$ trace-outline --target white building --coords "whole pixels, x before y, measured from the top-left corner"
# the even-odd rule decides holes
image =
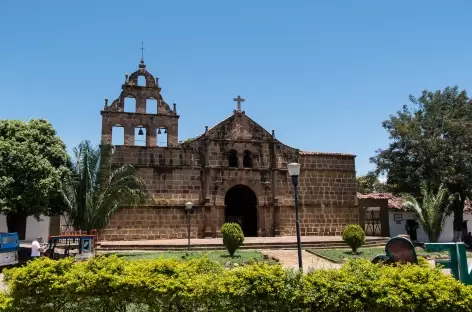
[[[25,238],[24,242],[30,242],[39,237],[42,237],[45,242],[49,235],[57,235],[60,233],[61,223],[61,218],[58,216],[53,217],[43,216],[40,217],[40,221],[37,221],[32,215],[27,218]],[[7,224],[5,215],[1,214],[0,217],[0,232],[8,232]]]
[[[422,226],[416,213],[408,210],[404,207],[402,199],[390,193],[384,193],[362,194],[358,193],[358,200],[361,217],[361,224],[363,224],[367,235],[380,236],[386,236],[393,237],[399,235],[407,235],[407,223],[417,222],[418,228],[416,231],[416,240],[420,242],[429,242],[428,237]],[[446,218],[445,226],[438,242],[453,242],[453,213]],[[464,233],[472,232],[472,210],[469,202],[467,200],[464,211]]]

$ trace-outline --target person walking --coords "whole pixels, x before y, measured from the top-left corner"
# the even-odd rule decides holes
[[[39,237],[32,242],[31,253],[31,258],[35,259],[40,257],[41,249],[40,242],[43,240],[41,239],[43,238]]]

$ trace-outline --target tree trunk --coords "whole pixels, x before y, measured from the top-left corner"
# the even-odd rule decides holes
[[[24,240],[25,238],[26,229],[27,215],[22,213],[8,213],[6,216],[6,221],[9,234],[10,233],[17,232],[20,240]]]
[[[454,233],[453,240],[454,242],[458,242],[462,241],[463,221],[463,214],[464,208],[465,198],[463,194],[460,194],[460,200],[457,200],[455,204],[454,205],[454,210],[453,208],[454,213],[453,226]]]

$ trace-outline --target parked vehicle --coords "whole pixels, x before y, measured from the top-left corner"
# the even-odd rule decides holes
[[[11,266],[19,264],[19,260],[18,253],[20,248],[20,244],[19,237],[17,233],[8,233],[0,232],[0,269]]]
[[[43,255],[52,259],[56,260],[67,257],[73,257],[76,261],[86,260],[94,256],[95,252],[96,236],[94,235],[78,234],[64,234],[62,235],[52,236],[48,238],[48,244],[46,249]]]

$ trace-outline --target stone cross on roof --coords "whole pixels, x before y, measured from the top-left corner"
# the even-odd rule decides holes
[[[140,50],[141,48],[141,52],[142,56],[141,59],[143,62],[144,58],[144,51],[143,40],[142,43]]]
[[[242,98],[238,95],[237,98],[234,98],[233,101],[237,102],[237,111],[240,112],[241,110],[241,102],[243,102],[246,100]]]

